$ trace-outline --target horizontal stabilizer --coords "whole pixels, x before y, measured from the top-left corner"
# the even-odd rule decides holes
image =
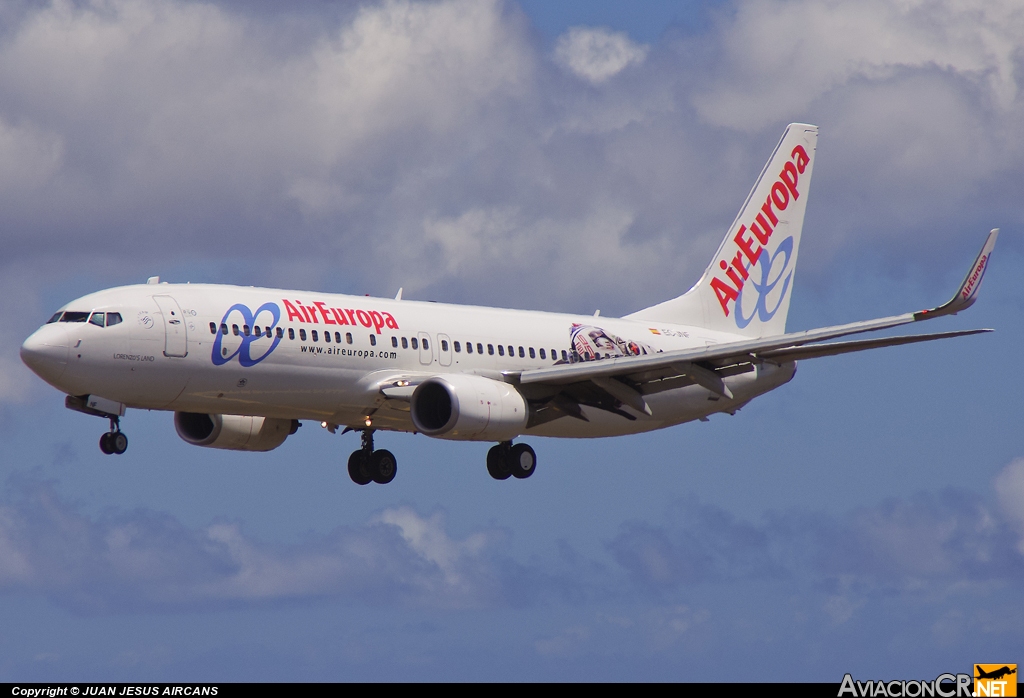
[[[992,332],[992,329],[975,329],[969,330],[903,336],[822,344],[814,344],[797,347],[779,349],[758,353],[756,357],[775,361],[789,361],[832,356],[878,348],[897,346],[935,340]]]

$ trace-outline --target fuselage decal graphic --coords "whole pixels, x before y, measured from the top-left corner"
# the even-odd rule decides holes
[[[240,343],[237,349],[229,355],[222,345],[225,334],[219,328],[214,341],[211,358],[214,365],[218,366],[226,364],[237,356],[239,364],[244,367],[251,367],[261,362],[275,350],[282,339],[272,332],[277,326],[280,320],[280,308],[276,303],[268,302],[262,305],[254,312],[246,305],[239,303],[232,305],[224,315],[221,321],[221,328],[225,327],[229,322],[233,313],[239,313],[244,327],[255,327],[260,317],[268,312],[272,318],[272,323],[268,324],[260,322],[274,336],[270,345],[262,354],[252,357],[251,346],[254,342],[265,338],[264,334],[246,333],[239,335]]]

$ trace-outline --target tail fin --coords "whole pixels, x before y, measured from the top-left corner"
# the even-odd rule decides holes
[[[697,283],[684,295],[625,316],[630,319],[697,326],[754,337],[784,334],[790,301],[817,140],[817,126],[803,124],[790,124],[747,198],[711,263]]]

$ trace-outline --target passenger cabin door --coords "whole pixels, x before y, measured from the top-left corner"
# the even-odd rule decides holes
[[[163,319],[165,334],[165,344],[164,355],[168,357],[187,357],[187,329],[181,309],[177,302],[170,295],[157,295],[152,297],[160,309]]]
[[[419,350],[419,360],[422,365],[430,365],[433,360],[433,351],[431,345],[430,335],[424,332],[419,332],[418,335],[420,347]]]

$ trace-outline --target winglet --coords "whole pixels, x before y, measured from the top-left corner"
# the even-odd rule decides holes
[[[914,320],[920,320],[929,319],[945,315],[955,314],[970,307],[975,302],[999,232],[998,228],[990,231],[982,248],[955,296],[948,302],[934,309],[920,311],[914,314]]]

